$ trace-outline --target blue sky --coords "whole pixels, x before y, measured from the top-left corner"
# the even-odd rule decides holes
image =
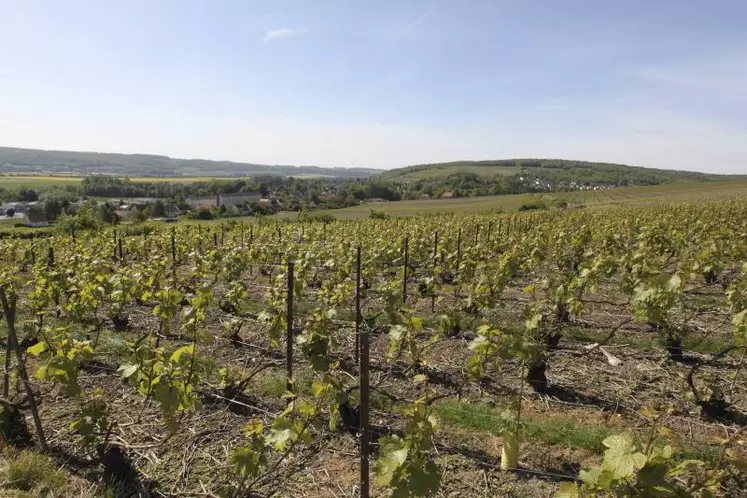
[[[388,168],[434,161],[523,157],[561,157],[714,172],[747,173],[747,2],[740,0],[690,1],[674,0],[521,0],[378,0],[255,0],[132,0],[124,2],[68,0],[0,0],[0,145],[77,150],[150,153],[277,164],[305,164]]]

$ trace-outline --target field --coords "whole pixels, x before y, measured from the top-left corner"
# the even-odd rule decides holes
[[[444,178],[455,173],[471,173],[486,177],[492,177],[500,175],[513,175],[522,172],[531,175],[537,172],[544,172],[539,168],[525,168],[521,169],[514,167],[507,166],[503,167],[499,166],[461,165],[439,165],[422,170],[410,172],[405,172],[396,178],[406,181],[414,181],[422,179],[435,179]]]
[[[579,191],[559,193],[508,195],[458,198],[369,203],[342,209],[315,211],[321,214],[328,214],[340,219],[349,219],[369,216],[372,210],[379,211],[391,216],[410,216],[424,214],[451,213],[477,213],[495,211],[518,211],[522,205],[543,202],[548,204],[554,200],[560,201],[564,200],[572,205],[584,205],[602,207],[621,205],[643,205],[653,203],[679,202],[742,197],[747,195],[747,180],[738,180],[712,183],[686,183],[670,184],[642,187],[632,187],[593,191]],[[296,213],[280,213],[280,217],[293,218]]]
[[[7,188],[17,188],[21,187],[28,188],[39,188],[59,186],[72,185],[81,183],[81,177],[74,176],[52,175],[0,175],[0,187]]]
[[[25,187],[28,188],[39,188],[80,184],[83,178],[79,176],[53,175],[0,175],[0,187],[9,188]],[[133,183],[163,182],[169,183],[184,183],[207,182],[213,180],[238,179],[238,177],[221,177],[196,176],[192,177],[129,177]]]
[[[0,477],[8,489],[38,493],[40,488],[23,473],[56,468],[64,473],[43,484],[59,494],[133,496],[275,496],[299,497],[410,496],[659,496],[741,496],[747,483],[744,427],[747,422],[747,379],[743,366],[747,328],[747,201],[738,199],[711,201],[714,193],[695,189],[673,203],[638,204],[652,192],[596,192],[604,209],[560,210],[515,214],[468,214],[386,219],[354,219],[332,223],[188,224],[130,227],[34,240],[0,239],[0,301],[4,301],[5,358],[16,365],[6,333],[13,330],[25,351],[24,370],[12,368],[2,399]],[[37,448],[23,456],[38,463],[9,471],[20,450],[13,446]],[[721,185],[721,197],[732,197],[742,187]],[[19,380],[26,369],[31,379],[28,386]]]
[[[50,232],[54,229],[51,227],[47,227],[35,228],[23,226],[15,226],[18,224],[23,224],[25,220],[16,218],[12,219],[3,218],[5,219],[0,219],[0,234],[4,234],[6,233],[18,235],[22,234],[43,233]]]
[[[611,163],[556,159],[524,159],[460,161],[414,165],[382,172],[381,179],[399,182],[411,182],[428,179],[437,183],[451,175],[460,174],[469,174],[489,180],[508,175],[524,176],[526,180],[531,180],[535,176],[551,181],[580,182],[589,181],[595,184],[619,184],[623,182],[635,185],[645,185],[669,183],[716,181],[745,179],[745,176],[711,174],[674,170],[665,170]]]

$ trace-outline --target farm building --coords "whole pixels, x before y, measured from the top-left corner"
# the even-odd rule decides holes
[[[25,212],[24,218],[24,222],[26,226],[33,227],[40,227],[49,226],[49,223],[43,210],[39,209],[30,209]]]
[[[239,193],[225,194],[217,194],[213,196],[191,198],[187,198],[185,202],[194,208],[198,208],[207,207],[207,208],[218,207],[222,205],[229,206],[236,206],[252,202],[256,202],[260,200],[261,194],[254,192],[237,192]]]

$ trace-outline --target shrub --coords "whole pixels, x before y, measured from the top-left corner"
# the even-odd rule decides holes
[[[372,219],[385,219],[389,218],[389,215],[381,211],[371,210],[369,217]]]
[[[193,219],[206,220],[210,220],[214,219],[214,214],[209,208],[203,207],[198,210],[198,211],[190,213],[189,218]]]
[[[534,202],[522,204],[519,209],[519,211],[541,210],[546,209],[547,209],[547,205],[543,202],[539,201],[538,202]]]
[[[336,219],[333,215],[329,214],[313,214],[309,216],[309,221],[316,222],[330,223],[336,221]]]

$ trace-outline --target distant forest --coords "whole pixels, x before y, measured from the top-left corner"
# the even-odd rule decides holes
[[[179,160],[158,156],[35,151],[24,149],[0,148],[0,172],[8,171],[8,163],[20,171],[68,171],[88,168],[92,171],[125,169],[132,176],[157,172],[173,174],[177,172],[187,174],[182,168],[187,167],[190,174],[201,176],[220,176],[220,165],[230,165],[237,172],[241,167],[256,167],[258,171],[244,172],[244,178],[228,177],[190,183],[154,181],[133,181],[121,175],[89,174],[81,182],[49,187],[3,188],[0,176],[0,200],[9,201],[59,200],[72,201],[82,197],[130,198],[148,197],[182,201],[188,198],[240,192],[256,192],[277,200],[288,210],[348,207],[370,199],[389,201],[449,197],[466,197],[543,192],[553,192],[683,182],[700,182],[733,179],[742,177],[636,167],[618,164],[549,159],[520,159],[485,161],[467,161],[410,166],[371,176],[377,170],[303,167],[262,166],[199,160]],[[331,171],[340,172],[340,176],[331,175]],[[258,169],[272,170],[273,175]],[[315,175],[311,171],[325,171]]]
[[[56,151],[0,147],[0,172],[37,172],[91,174],[104,174],[118,176],[238,176],[245,177],[259,174],[283,176],[298,175],[315,175],[339,178],[368,178],[379,174],[381,170],[361,168],[331,168],[312,166],[263,165],[259,164],[197,159],[177,159],[159,155]]]
[[[617,164],[553,159],[512,159],[488,161],[466,161],[418,165],[387,171],[377,179],[396,186],[396,190],[406,199],[416,199],[424,196],[438,197],[448,192],[454,197],[512,194],[539,191],[567,191],[598,187],[607,188],[654,185],[666,183],[689,182],[704,182],[744,178],[737,175],[720,175],[683,171],[654,169]]]

